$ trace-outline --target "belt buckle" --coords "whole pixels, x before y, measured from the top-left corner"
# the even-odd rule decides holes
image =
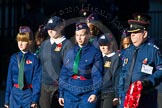
[[[77,76],[77,79],[80,79],[80,76]]]

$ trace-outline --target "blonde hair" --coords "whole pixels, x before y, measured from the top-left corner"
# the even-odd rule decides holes
[[[16,39],[18,41],[29,42],[30,38],[30,34],[28,33],[18,33]]]

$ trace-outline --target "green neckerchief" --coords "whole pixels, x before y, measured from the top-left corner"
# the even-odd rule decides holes
[[[94,39],[95,38],[90,38],[89,42],[92,43],[93,43]]]
[[[19,87],[21,90],[24,86],[24,68],[25,60],[24,55],[23,53],[19,67],[18,83]]]
[[[73,70],[74,74],[78,74],[78,67],[80,59],[80,56],[82,48],[80,48],[79,51],[78,51],[74,61]]]

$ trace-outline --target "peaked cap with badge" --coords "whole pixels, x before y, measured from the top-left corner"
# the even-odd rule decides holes
[[[126,31],[130,33],[133,32],[137,32],[142,30],[146,30],[150,23],[151,17],[145,14],[137,13],[135,14],[133,14],[133,19],[128,20],[128,23],[130,26],[130,28]]]
[[[104,34],[100,36],[98,40],[99,45],[105,45],[105,46],[110,44],[110,42],[108,38],[108,35],[106,34]]]
[[[47,23],[45,28],[48,30],[51,30],[60,25],[63,24],[63,20],[59,17],[58,16],[54,16],[50,18]]]

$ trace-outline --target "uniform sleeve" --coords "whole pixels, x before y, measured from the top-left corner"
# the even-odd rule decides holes
[[[154,86],[158,85],[161,81],[162,77],[162,56],[159,50],[155,50],[152,56],[153,56],[153,65],[154,63],[153,69],[154,67],[153,71],[154,71],[152,75],[151,75],[147,78],[145,79],[151,81],[153,86]]]
[[[119,96],[118,88],[119,84],[119,77],[121,70],[121,65],[122,67],[121,62],[121,61],[119,57],[114,61],[114,65],[113,68],[114,66],[113,71],[114,71],[113,74],[114,74],[113,77],[113,81],[115,89],[115,97],[118,98]]]
[[[68,75],[67,76],[68,69],[63,65],[60,73],[59,82],[59,98],[63,98],[64,96],[64,87],[65,87],[67,83]]]
[[[32,98],[32,102],[34,103],[38,103],[39,101],[40,94],[41,82],[42,69],[41,68],[40,62],[36,57],[33,65],[34,65],[33,69],[34,67],[34,73],[32,83],[33,87]]]
[[[68,77],[68,73],[67,75],[68,70],[64,64],[61,69],[61,70],[59,78],[59,97],[62,98],[64,97],[64,86],[66,86]],[[65,56],[69,54],[67,54],[69,51],[73,46],[73,44],[68,40],[66,40],[65,44],[62,46],[64,46],[63,49],[62,58],[64,62],[65,60]]]
[[[10,60],[9,67],[8,66],[8,71],[7,82],[5,96],[5,104],[9,104],[9,99],[12,87],[13,87],[12,77],[12,73],[13,59],[13,55]]]
[[[125,71],[121,71],[119,75],[119,80],[118,93],[120,98],[124,96],[124,88],[125,78],[125,74],[126,72]]]
[[[95,60],[92,68],[92,73],[93,87],[93,94],[98,95],[100,92],[102,87],[104,71],[103,59],[102,55],[100,51],[98,51],[95,56]]]
[[[118,90],[118,94],[120,98],[124,97],[125,92],[124,94],[124,88],[125,80],[126,70],[123,70],[122,68],[122,64],[124,62],[124,59],[122,59],[121,62],[123,62],[121,64],[121,68],[119,74],[119,81]]]

